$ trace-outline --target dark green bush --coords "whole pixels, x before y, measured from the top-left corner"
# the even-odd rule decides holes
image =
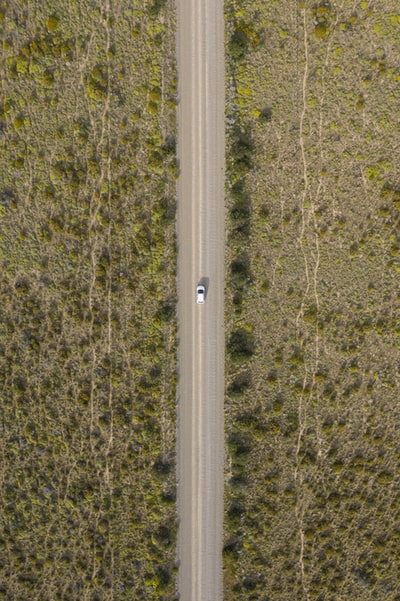
[[[253,334],[244,328],[240,328],[240,329],[233,331],[230,337],[228,345],[228,351],[233,359],[248,359],[254,354],[255,350],[255,343]]]
[[[249,40],[247,33],[245,32],[241,23],[237,23],[235,26],[235,29],[231,37],[229,44],[229,51],[231,55],[234,60],[239,61],[243,60],[247,53],[248,52]]]

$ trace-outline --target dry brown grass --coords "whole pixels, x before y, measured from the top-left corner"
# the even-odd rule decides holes
[[[398,599],[397,574],[399,500],[398,493],[399,448],[396,434],[399,422],[397,352],[399,337],[398,286],[398,226],[400,192],[398,115],[397,99],[400,77],[397,62],[399,47],[399,19],[395,2],[361,3],[249,3],[243,7],[227,4],[227,37],[231,50],[245,49],[240,60],[230,64],[228,96],[232,166],[228,200],[231,216],[228,256],[227,321],[230,331],[245,331],[254,348],[241,356],[234,350],[228,363],[227,432],[231,463],[226,492],[226,598],[235,600]]]
[[[0,190],[1,323],[0,328],[2,399],[0,526],[0,598],[10,600],[102,599],[143,598],[173,599],[175,592],[174,571],[175,549],[175,323],[175,250],[174,246],[175,160],[174,5],[151,3],[137,7],[110,0],[103,2],[3,3],[1,8],[2,78],[0,126],[2,184]]]

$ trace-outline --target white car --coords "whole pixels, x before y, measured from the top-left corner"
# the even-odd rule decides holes
[[[205,296],[206,290],[204,285],[199,284],[196,288],[196,300],[197,304],[204,304],[205,300]]]

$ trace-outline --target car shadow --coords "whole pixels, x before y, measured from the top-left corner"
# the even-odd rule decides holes
[[[207,297],[209,286],[209,277],[203,277],[199,280],[198,284],[201,285],[203,285],[205,288],[205,298]]]

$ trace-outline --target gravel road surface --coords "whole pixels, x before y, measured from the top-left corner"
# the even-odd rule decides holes
[[[224,129],[224,29],[222,0],[177,0],[178,18],[177,48],[179,85],[178,138],[178,153],[180,168],[178,187],[178,310],[179,364],[178,405],[178,510],[179,514],[178,557],[179,566],[178,591],[181,601],[218,601],[222,599],[222,541],[224,441],[223,436],[224,366],[224,163],[225,134]],[[205,284],[207,291],[205,304],[197,305],[195,291],[198,282]]]

